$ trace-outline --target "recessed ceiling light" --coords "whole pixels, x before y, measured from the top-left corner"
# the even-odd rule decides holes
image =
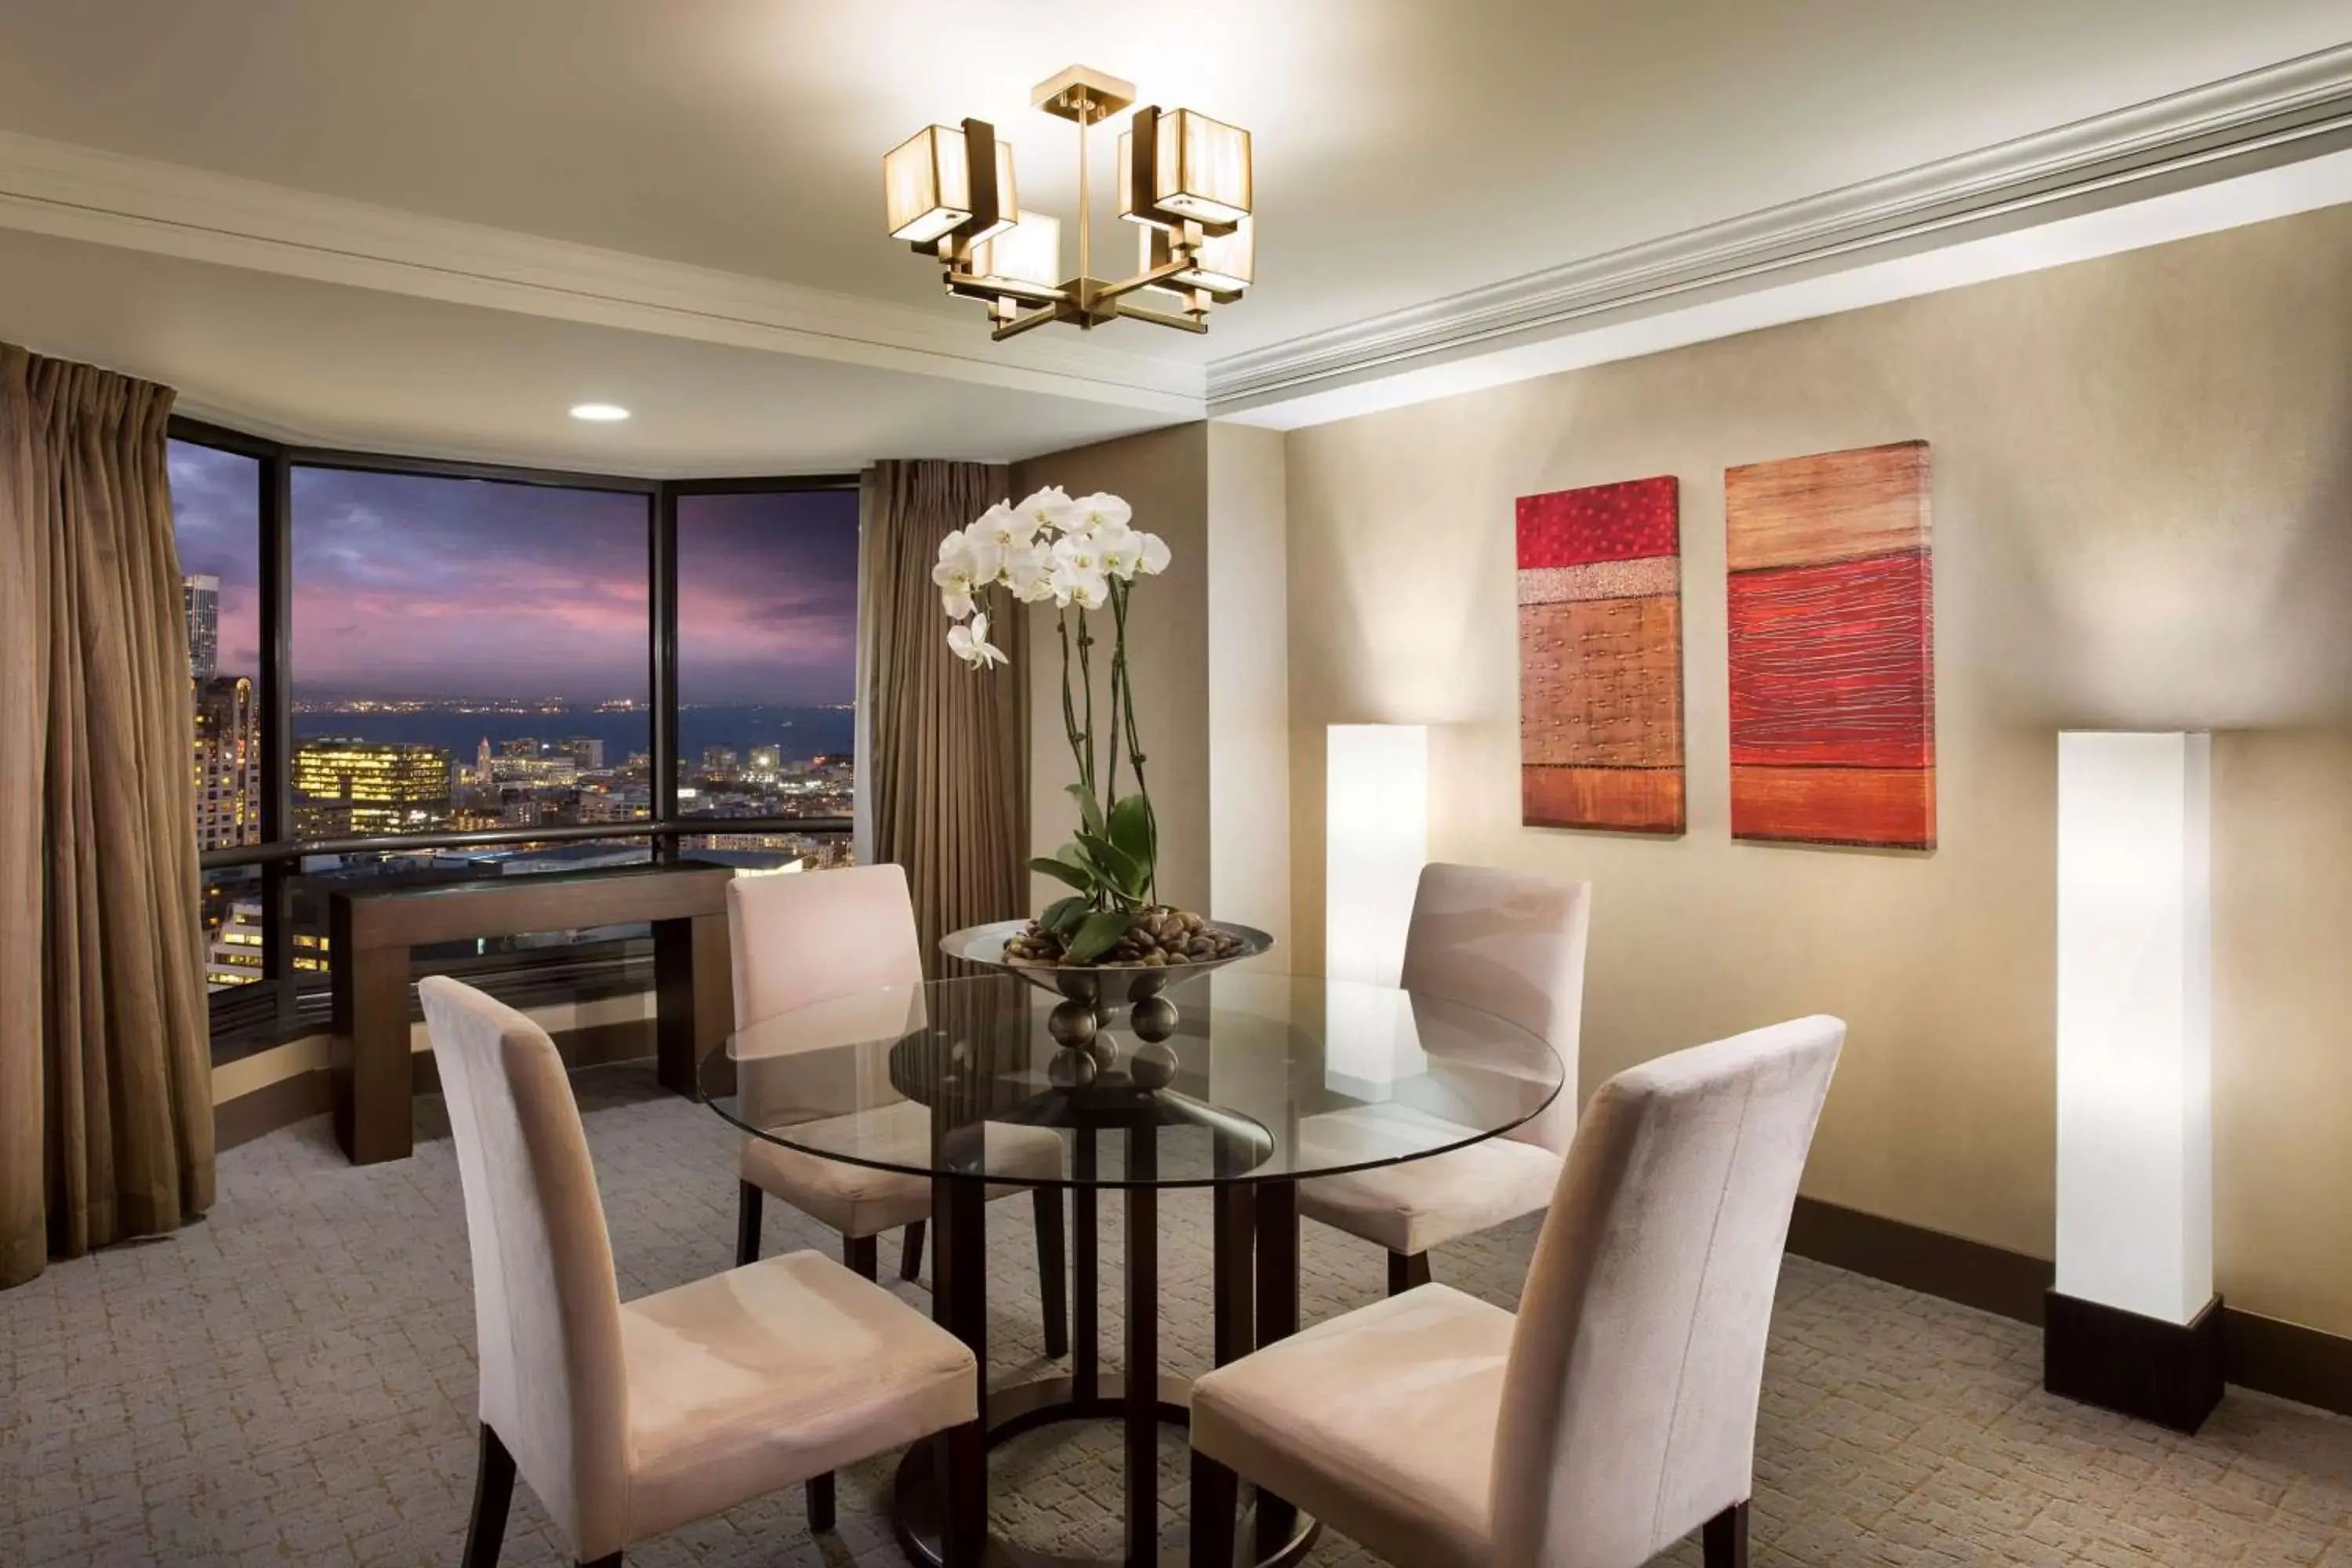
[[[584,403],[572,407],[569,411],[572,418],[592,422],[616,422],[630,418],[630,411],[619,405],[606,403]]]

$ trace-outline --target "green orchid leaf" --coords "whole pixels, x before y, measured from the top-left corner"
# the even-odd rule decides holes
[[[1073,895],[1060,899],[1050,904],[1039,918],[1039,923],[1050,932],[1066,937],[1076,928],[1088,911],[1088,899],[1084,895]]]
[[[1070,939],[1063,956],[1063,963],[1073,964],[1091,963],[1113,947],[1132,927],[1138,918],[1132,910],[1110,910],[1091,914],[1080,924],[1075,936]]]
[[[1130,898],[1141,896],[1145,881],[1144,868],[1132,858],[1107,839],[1081,833],[1078,841],[1088,858],[1112,886]]]
[[[1152,816],[1148,801],[1139,794],[1122,798],[1114,805],[1108,817],[1107,837],[1133,860],[1148,868],[1154,858]]]
[[[1103,812],[1095,798],[1083,784],[1074,783],[1065,786],[1066,792],[1076,801],[1080,808],[1082,825],[1086,832],[1100,836],[1105,834],[1105,821]]]
[[[1033,858],[1028,865],[1032,871],[1056,879],[1086,894],[1093,893],[1102,879],[1092,868],[1061,858],[1042,857]]]

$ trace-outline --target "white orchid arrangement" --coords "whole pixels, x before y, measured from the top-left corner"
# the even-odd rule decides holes
[[[1055,605],[1062,659],[1064,725],[1079,776],[1068,788],[1080,810],[1080,830],[1054,857],[1033,859],[1032,868],[1076,889],[1047,908],[1038,924],[1063,942],[1063,962],[1084,965],[1109,951],[1147,916],[1156,894],[1156,825],[1144,776],[1146,759],[1138,735],[1126,645],[1129,596],[1136,581],[1165,571],[1171,552],[1158,536],[1131,528],[1132,508],[1122,498],[1101,492],[1073,500],[1058,486],[1038,490],[1016,505],[1001,502],[941,542],[933,573],[950,626],[946,637],[951,652],[978,671],[1010,662],[1006,653],[990,640],[989,594],[1001,586],[1018,604]],[[1114,627],[1109,671],[1107,765],[1098,775],[1090,613],[1108,609]],[[1132,795],[1118,795],[1122,743],[1135,780]]]

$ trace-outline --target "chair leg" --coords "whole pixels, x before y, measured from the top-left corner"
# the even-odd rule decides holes
[[[806,1480],[804,1484],[808,1526],[812,1533],[829,1533],[835,1528],[835,1480],[831,1471]]]
[[[843,1236],[843,1257],[845,1264],[855,1272],[869,1280],[879,1281],[878,1237],[872,1236],[855,1237]]]
[[[918,1220],[905,1227],[903,1249],[899,1271],[901,1279],[908,1281],[917,1280],[919,1277],[927,1228],[926,1222]]]
[[[1702,1532],[1704,1568],[1748,1568],[1748,1503],[1743,1500],[1706,1521]]]
[[[742,1267],[757,1261],[759,1258],[764,1194],[762,1189],[753,1183],[742,1180],[739,1184],[739,1223],[735,1266]]]
[[[462,1561],[462,1568],[496,1568],[507,1523],[516,1474],[515,1461],[496,1434],[486,1423],[479,1427],[479,1453],[476,1490]]]
[[[1409,1254],[1391,1252],[1388,1253],[1388,1294],[1392,1297],[1431,1282],[1432,1277],[1429,1254],[1425,1251]]]
[[[1041,1186],[1033,1189],[1040,1291],[1043,1306],[1045,1350],[1049,1359],[1059,1359],[1069,1354],[1068,1288],[1062,1193],[1059,1187]]]
[[[1194,1450],[1191,1457],[1191,1523],[1190,1568],[1233,1568],[1238,1518],[1238,1478],[1233,1470]]]

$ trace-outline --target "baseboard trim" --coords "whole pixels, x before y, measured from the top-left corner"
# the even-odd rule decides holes
[[[2223,1335],[2225,1378],[2228,1383],[2342,1414],[2352,1415],[2352,1339],[2225,1306]]]
[[[215,1151],[224,1152],[278,1130],[331,1110],[331,1076],[324,1068],[299,1072],[225,1101],[215,1107]]]
[[[1801,1195],[1792,1215],[1787,1250],[1801,1257],[2039,1327],[2043,1324],[2045,1294],[2054,1284],[2054,1266],[2045,1259]],[[2352,1416],[2352,1339],[2242,1310],[2224,1304],[2221,1316],[2225,1383]]]
[[[215,1152],[224,1152],[332,1110],[331,1069],[324,1067],[298,1072],[224,1101],[214,1107]],[[614,1020],[563,1032],[553,1037],[568,1071],[655,1058],[656,1050],[655,1022],[649,1018]],[[439,1094],[440,1087],[435,1058],[422,1050],[413,1056],[414,1095]]]
[[[2053,1264],[2028,1255],[1800,1195],[1792,1217],[1787,1249],[1803,1257],[2039,1327],[2043,1320],[2043,1297],[2055,1277]]]

